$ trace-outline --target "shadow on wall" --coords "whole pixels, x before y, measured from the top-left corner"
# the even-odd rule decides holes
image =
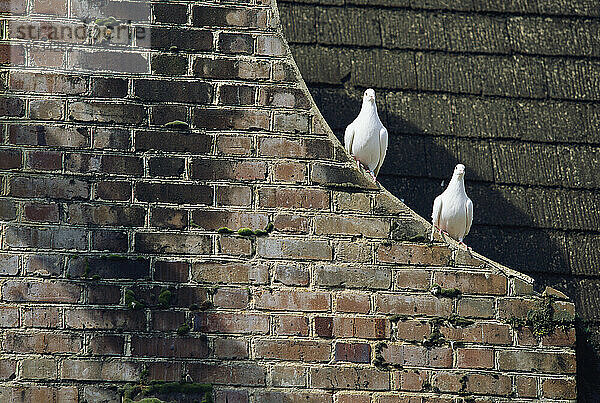
[[[466,182],[467,192],[474,204],[474,222],[470,233],[465,240],[474,250],[489,258],[534,277],[537,291],[542,291],[547,284],[561,289],[576,301],[575,289],[567,284],[565,277],[571,274],[564,246],[552,237],[552,232],[536,229],[531,217],[505,197],[502,186],[492,183],[493,168],[491,156],[487,155],[481,140],[456,140],[433,136],[404,119],[388,105],[387,93],[379,92],[377,96],[379,115],[390,134],[387,157],[378,178],[382,185],[420,215],[430,221],[433,200],[445,189],[457,163],[464,163],[467,168]],[[346,87],[344,91],[321,88],[311,88],[311,92],[321,112],[342,144],[345,127],[355,118],[360,110],[363,88]],[[596,376],[600,376],[600,347],[600,339],[596,344],[588,335],[596,333],[579,324],[577,331],[579,366],[578,376],[580,380],[579,392],[582,399],[586,396],[595,396],[596,390],[585,390],[597,382]]]

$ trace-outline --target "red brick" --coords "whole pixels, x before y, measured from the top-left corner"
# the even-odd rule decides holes
[[[7,332],[2,343],[3,351],[18,353],[36,353],[40,354],[57,353],[79,353],[83,347],[83,340],[81,336],[76,336],[67,334],[47,333],[34,333],[36,334],[27,333]]]
[[[359,313],[368,313],[370,310],[370,298],[368,294],[360,294],[348,292],[342,292],[336,295],[336,309],[338,312]]]
[[[89,343],[89,352],[93,355],[124,355],[124,339],[122,336],[112,335],[95,335],[90,338]]]
[[[27,274],[42,276],[58,276],[62,275],[64,261],[62,257],[50,255],[31,255],[26,258],[25,265],[25,270]]]
[[[574,354],[566,353],[533,352],[525,351],[504,351],[500,350],[498,356],[499,370],[524,371],[532,371],[559,374],[571,374],[575,373],[576,365]]]
[[[215,357],[225,359],[241,359],[248,358],[248,344],[245,340],[229,339],[215,339],[214,344],[214,353]]]
[[[88,303],[93,304],[119,304],[121,297],[121,289],[119,286],[107,285],[102,285],[94,284],[88,288]]]
[[[194,331],[213,333],[257,334],[268,334],[270,329],[270,323],[269,316],[260,314],[230,313],[221,312],[217,313],[198,313],[194,319]]]
[[[2,306],[0,309],[0,327],[19,327],[19,312],[18,308],[14,307]]]
[[[432,295],[425,294],[421,295],[385,294],[377,294],[375,301],[378,312],[382,313],[408,315],[446,316],[451,314],[453,305],[452,300],[444,298],[438,298]]]
[[[139,381],[140,375],[142,368],[141,363],[137,363],[125,361],[109,361],[87,360],[67,359],[63,361],[61,379],[97,381],[126,381],[130,382]]]
[[[286,361],[290,360],[308,362],[326,362],[330,360],[331,350],[331,345],[326,342],[295,340],[257,340],[254,345],[257,359],[277,359]]]
[[[152,311],[151,328],[155,330],[166,332],[171,332],[179,328],[186,321],[185,316],[185,312],[179,311]]]
[[[553,346],[568,347],[575,348],[576,332],[574,328],[570,328],[566,329],[556,328],[553,333],[542,338],[542,346]]]
[[[0,379],[2,380],[6,380],[14,378],[16,374],[16,367],[17,361],[12,360],[8,359],[3,359],[1,360],[0,361]]]
[[[343,241],[339,241],[336,245],[335,249],[336,251],[336,259],[340,261],[347,262],[353,262],[370,263],[372,258],[372,248],[370,244],[366,242],[350,241],[351,242]]]
[[[65,311],[65,320],[67,328],[80,329],[112,329],[145,330],[146,326],[146,317],[143,311],[121,310],[95,309],[69,309]]]
[[[154,273],[155,279],[159,281],[180,282],[187,282],[189,275],[189,265],[187,262],[179,261],[156,261],[154,269]]]
[[[458,315],[465,317],[488,318],[493,318],[495,315],[495,303],[494,299],[490,298],[476,298],[466,297],[462,296],[458,302]]]
[[[248,391],[244,390],[234,390],[230,389],[228,390],[219,390],[215,392],[215,403],[249,403]]]
[[[147,364],[146,368],[148,371],[148,379],[152,380],[163,381],[173,381],[180,382],[184,376],[184,372],[182,367],[182,363],[176,362],[151,362]]]
[[[216,140],[216,146],[218,155],[245,155],[249,156],[254,154],[253,143],[252,137],[248,136],[237,136],[219,135]]]
[[[132,188],[130,183],[121,181],[99,181],[97,183],[96,194],[97,198],[105,200],[122,201],[126,201],[131,199]]]
[[[333,336],[343,338],[354,338],[377,339],[384,339],[389,337],[391,332],[390,324],[389,320],[382,318],[370,318],[348,317],[334,317],[333,322]]]
[[[273,386],[278,387],[306,387],[306,371],[304,367],[298,366],[291,366],[287,364],[280,366],[274,366],[272,369],[271,374]]]
[[[216,200],[218,206],[250,206],[252,202],[252,191],[251,187],[245,186],[233,186],[216,186]]]
[[[24,65],[25,60],[24,55],[24,50],[23,46],[17,45],[0,44],[0,64],[6,65],[7,64],[14,65],[12,66]]]
[[[304,316],[294,315],[275,315],[273,321],[274,319],[274,324],[275,334],[279,335],[298,336],[309,336],[309,323],[308,318]]]
[[[494,351],[490,349],[464,348],[458,348],[457,351],[457,366],[460,368],[486,368],[493,369],[494,365]]]
[[[22,301],[45,302],[65,302],[74,303],[79,301],[81,296],[82,290],[80,286],[64,282],[19,281],[13,280],[8,280],[2,286],[2,299],[5,301]]]
[[[258,238],[257,243],[257,255],[262,257],[269,258],[304,259],[311,260],[332,260],[332,247],[327,241],[317,240],[291,239]]]
[[[194,6],[192,10],[192,25],[199,27],[233,27],[256,28],[266,28],[266,18],[263,10],[258,10],[242,8],[224,7],[226,6],[216,7]]]
[[[389,363],[410,366],[417,366],[422,367],[424,366],[436,368],[452,368],[452,348],[442,347],[427,348],[422,346],[409,344],[389,344],[382,350],[382,355],[385,361]]]
[[[307,286],[310,281],[310,274],[308,269],[301,266],[298,266],[286,264],[278,264],[276,267],[274,281],[287,285],[292,286]]]
[[[368,194],[360,193],[339,192],[335,192],[335,197],[334,202],[336,206],[336,211],[357,211],[369,213],[371,209],[371,199]]]
[[[465,294],[507,295],[507,278],[503,275],[498,275],[487,273],[464,273],[436,272],[434,275],[434,282],[445,288],[456,288]]]
[[[427,322],[412,320],[407,320],[405,321],[400,321],[396,322],[396,331],[395,333],[398,340],[415,341],[421,341],[425,339],[431,332],[431,326]]]
[[[0,170],[17,169],[22,167],[22,153],[20,150],[8,149],[0,149]]]
[[[527,314],[534,306],[534,302],[530,300],[526,300],[519,298],[502,298],[497,300],[498,312],[500,319],[505,319],[518,318],[527,319]]]
[[[329,209],[329,192],[320,189],[272,188],[261,188],[259,191],[259,207],[276,208],[313,209]]]
[[[256,403],[273,403],[277,402],[304,403],[333,403],[333,395],[328,393],[307,391],[308,392],[286,391],[261,391],[255,394]]]
[[[422,270],[415,269],[411,270],[403,270],[395,272],[395,283],[397,287],[401,289],[405,289],[428,290],[431,285],[431,271],[427,270]]]
[[[31,92],[50,93],[69,95],[75,95],[84,93],[87,89],[87,85],[85,77],[74,75],[67,75],[43,73],[38,73],[20,72],[16,71],[11,73],[10,78],[10,88],[14,90]]]
[[[255,364],[235,364],[231,363],[205,364],[190,363],[188,366],[192,379],[201,379],[204,383],[223,384],[230,386],[234,386],[238,385],[245,386],[265,386],[266,382],[266,368]]]
[[[192,220],[194,227],[209,230],[217,230],[223,227],[227,227],[235,231],[241,228],[260,229],[264,229],[268,223],[268,215],[263,213],[251,213],[220,210],[211,210],[204,209],[192,211]]]
[[[146,212],[145,208],[136,206],[132,207],[128,206],[104,205],[72,204],[68,206],[67,215],[67,222],[71,224],[92,224],[106,226],[113,226],[118,225],[132,227],[140,227],[145,225]]]
[[[363,343],[336,343],[335,348],[335,361],[345,361],[357,363],[370,363],[371,359],[371,348],[369,344]]]
[[[30,221],[47,222],[58,222],[58,204],[53,204],[29,203],[24,205],[24,215],[25,219]]]
[[[423,390],[424,384],[429,383],[430,372],[422,370],[405,370],[398,373],[396,389],[408,391],[419,391]]]
[[[534,397],[532,398],[538,397],[537,378],[533,377],[523,376],[517,376],[515,382],[517,390],[517,396],[520,397]]]
[[[310,224],[309,218],[297,215],[287,214],[277,214],[274,219],[273,223],[275,228],[278,232],[282,232],[304,234],[308,233]]]
[[[331,338],[333,335],[333,317],[315,317],[314,322],[315,320],[315,333],[320,337]]]
[[[195,127],[200,129],[215,130],[231,130],[235,129],[244,130],[268,130],[270,123],[270,115],[268,111],[234,110],[199,109],[195,108],[192,114],[192,120]],[[254,168],[265,167],[263,162]],[[228,165],[222,160],[217,163]],[[239,172],[247,172],[247,169],[244,169]],[[258,175],[255,171],[254,175]]]
[[[306,164],[294,162],[279,162],[274,165],[273,174],[273,179],[275,182],[288,183],[304,183],[306,180],[306,171],[307,169]]]
[[[262,309],[280,311],[304,311],[308,312],[315,311],[328,311],[330,308],[330,295],[325,292],[299,291],[293,290],[268,290],[257,290],[255,294],[255,301],[257,309]]]
[[[275,87],[264,87],[260,89],[259,96],[259,104],[266,106],[272,106],[286,108],[310,109],[310,102],[302,90],[298,89]]]
[[[325,265],[314,268],[314,281],[317,286],[326,287],[366,288],[375,289],[389,289],[391,282],[391,271],[386,268],[344,267]]]
[[[383,390],[388,390],[390,385],[388,372],[367,368],[352,368],[335,366],[337,367],[332,367],[310,368],[310,386],[314,388],[329,389],[342,389]]]
[[[198,282],[236,284],[265,284],[268,280],[268,270],[267,266],[254,263],[244,263],[240,262],[236,263],[218,262],[199,262],[192,264],[192,279]]]
[[[227,288],[219,288],[216,292],[213,298],[214,304],[215,306],[223,308],[231,308],[242,309],[248,306],[249,300],[249,291],[245,289]]]
[[[460,373],[438,373],[435,378],[434,385],[444,392],[452,392],[456,393],[463,391],[467,393],[486,394],[505,396],[511,392],[511,378],[504,375],[472,374],[467,375]]]
[[[135,233],[135,248],[136,252],[144,253],[177,254],[191,254],[196,255],[209,254],[212,249],[212,238],[207,235],[159,233]]]
[[[337,396],[337,403],[371,403],[371,397],[369,394],[365,394],[349,393],[343,392],[345,393],[338,393]]]
[[[55,403],[64,402],[74,402],[78,400],[78,392],[77,387],[73,386],[59,387],[31,386],[7,386],[2,392],[2,397],[13,403],[47,402]]]
[[[150,222],[151,226],[159,228],[176,229],[182,230],[188,227],[188,212],[185,210],[174,209],[164,208],[153,208],[151,211],[151,217]]]
[[[372,238],[384,238],[388,237],[390,228],[389,222],[383,219],[373,218],[354,217],[350,216],[345,217],[335,216],[328,217],[326,216],[319,216],[314,219],[315,231],[316,234],[333,235],[354,235]]]
[[[23,325],[29,328],[33,327],[34,328],[38,327],[45,328],[62,328],[62,314],[60,309],[56,307],[33,307],[31,308],[23,308],[22,315]]]
[[[443,327],[440,329],[446,339],[457,341],[479,343],[498,345],[512,345],[512,338],[509,325],[490,323],[480,323],[464,328],[459,328]]]
[[[138,201],[147,202],[161,202],[175,204],[212,205],[213,201],[213,190],[212,186],[201,184],[175,183],[151,183],[137,182],[135,189],[135,197]]]
[[[28,167],[35,170],[60,170],[62,166],[62,153],[53,151],[30,151],[28,154]]]
[[[42,100],[31,100],[29,106],[29,117],[33,119],[46,120],[59,120],[62,118],[64,110],[64,104],[62,101],[54,100],[48,100],[44,99]]]
[[[218,240],[219,244],[219,249],[221,253],[225,255],[240,256],[247,256],[252,254],[252,242],[250,239],[238,237],[230,236],[219,236]]]
[[[388,263],[417,265],[436,266],[444,266],[448,264],[451,258],[452,253],[450,249],[446,247],[399,244],[395,244],[391,246],[381,245],[377,251],[377,258],[379,262]]]
[[[163,337],[155,336],[147,337],[133,336],[131,342],[131,352],[133,356],[152,357],[192,358],[207,358],[209,351],[208,345],[205,338],[183,337]]]

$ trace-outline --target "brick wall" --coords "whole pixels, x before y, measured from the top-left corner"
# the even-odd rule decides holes
[[[551,288],[545,298],[534,292],[531,279],[476,254],[469,254],[439,239],[432,245],[426,243],[428,227],[425,221],[355,168],[323,120],[298,73],[280,29],[275,3],[253,0],[221,3],[208,1],[169,3],[16,0],[0,3],[3,24],[0,117],[2,140],[0,148],[1,290],[0,313],[2,401],[121,401],[124,386],[166,382],[210,383],[217,402],[439,402],[555,399],[571,400],[576,398],[573,305]],[[90,30],[92,37],[53,35],[39,25],[77,33],[78,26]],[[165,394],[180,401],[203,397],[181,386]],[[102,17],[131,22],[108,28]]]

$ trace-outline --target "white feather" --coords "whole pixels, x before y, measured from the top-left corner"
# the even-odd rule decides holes
[[[433,207],[432,218],[433,225],[431,239],[436,228],[446,232],[453,238],[462,242],[464,238],[469,232],[472,224],[473,214],[473,205],[466,193],[464,183],[464,165],[458,164],[455,169],[453,176],[446,190],[435,199]]]
[[[355,120],[346,128],[345,137],[345,149],[377,176],[383,162],[386,154],[388,142],[388,134],[378,115],[375,99],[375,94],[373,90],[369,89],[364,93],[361,111]]]

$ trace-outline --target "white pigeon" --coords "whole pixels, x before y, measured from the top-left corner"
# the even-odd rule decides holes
[[[386,128],[382,124],[377,112],[377,108],[375,100],[375,93],[373,89],[367,89],[363,96],[363,101],[361,111],[355,120],[346,128],[344,141],[346,150],[353,155],[359,167],[361,163],[367,168],[375,180],[384,161],[388,144],[388,133]]]
[[[469,232],[472,224],[473,214],[473,206],[472,202],[466,194],[464,182],[465,168],[464,164],[458,164],[455,168],[452,178],[445,191],[435,199],[433,206],[432,219],[433,225],[431,235],[432,242],[436,227],[441,233],[443,232],[463,244],[463,239]]]

